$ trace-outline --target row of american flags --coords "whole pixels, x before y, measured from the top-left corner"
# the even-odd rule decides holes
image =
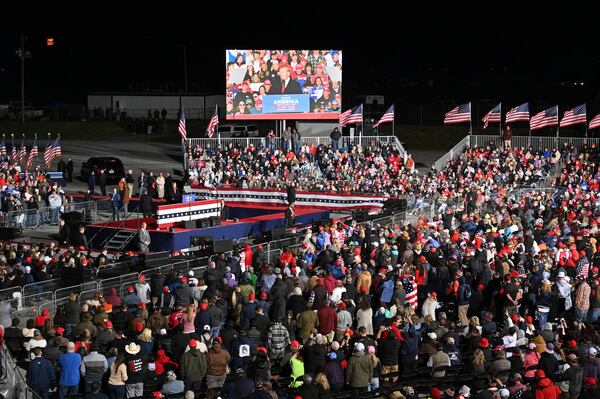
[[[14,136],[12,139],[10,157],[14,164],[23,164],[25,161],[26,168],[29,168],[34,160],[39,154],[37,142],[37,136],[35,137],[33,145],[27,157],[27,147],[25,144],[25,134],[23,137],[19,151],[14,142]],[[58,135],[52,144],[50,137],[49,136],[47,145],[44,151],[44,162],[48,168],[53,160],[62,156],[62,151],[60,137]],[[4,135],[0,144],[0,156],[4,157],[8,154]]]
[[[585,104],[577,106],[564,112],[562,119],[559,122],[559,109],[558,105],[546,109],[536,114],[530,118],[529,103],[524,103],[510,109],[506,114],[505,119],[506,124],[517,122],[529,122],[531,130],[537,130],[547,127],[555,126],[564,127],[575,125],[583,124],[590,129],[594,129],[600,127],[600,114],[596,115],[588,124],[586,106]],[[471,103],[465,103],[454,108],[445,114],[444,123],[447,124],[464,123],[471,122]],[[494,107],[482,118],[484,129],[488,127],[489,123],[501,123],[502,113],[502,104],[500,103]]]
[[[217,130],[219,122],[218,107],[219,106],[215,106],[215,110],[210,120],[206,130],[207,136],[208,138],[212,138]],[[187,140],[187,130],[184,110],[182,107],[180,114],[179,122],[178,126],[178,130],[182,140],[185,141]]]
[[[339,115],[339,122],[340,126],[344,127],[353,124],[363,123],[363,103],[353,108],[349,109]],[[395,106],[392,104],[378,121],[372,127],[377,127],[383,123],[394,123],[395,111]]]

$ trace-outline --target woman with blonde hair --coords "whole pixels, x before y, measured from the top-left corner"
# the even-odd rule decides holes
[[[428,316],[430,316],[433,321],[435,321],[436,317],[435,312],[438,305],[437,294],[434,290],[434,292],[429,293],[423,304],[422,309],[422,314],[424,318]]]
[[[138,344],[140,345],[141,349],[144,353],[149,354],[153,353],[154,347],[154,339],[152,336],[152,331],[148,328],[144,328],[142,332],[138,337]]]
[[[184,316],[183,321],[184,328],[183,333],[186,334],[194,333],[195,332],[195,328],[194,321],[197,313],[197,309],[195,304],[190,304],[187,308],[186,312]]]
[[[315,382],[319,389],[319,397],[321,397],[325,395],[330,393],[330,387],[329,382],[326,375],[321,372],[316,375]]]

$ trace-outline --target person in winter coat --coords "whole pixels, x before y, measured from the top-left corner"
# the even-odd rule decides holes
[[[38,347],[33,350],[34,358],[30,361],[26,377],[27,383],[37,395],[44,399],[49,399],[49,389],[56,384],[56,376],[55,369],[51,361],[42,357],[42,349]]]
[[[186,391],[191,390],[195,392],[200,392],[202,387],[202,383],[207,371],[207,362],[206,355],[201,352],[198,348],[198,341],[194,339],[191,339],[188,344],[190,349],[181,356],[180,363],[180,367],[181,375],[184,381]]]
[[[539,380],[536,387],[536,399],[558,399],[560,395],[560,389],[555,385],[551,379],[547,378],[545,374],[541,369],[536,372],[536,376]]]
[[[436,319],[436,314],[435,312],[438,305],[437,294],[434,290],[434,292],[431,292],[425,300],[422,307],[422,312],[423,318],[424,318],[429,315],[432,319],[434,322]]]
[[[349,360],[346,372],[346,384],[352,387],[355,392],[355,395],[366,391],[368,386],[371,381],[373,374],[373,365],[371,359],[371,357],[366,355],[364,344],[357,342],[354,347],[355,351]]]
[[[217,394],[222,389],[226,379],[227,373],[227,367],[231,359],[230,355],[226,350],[222,349],[219,342],[214,342],[211,347],[206,356],[207,364],[206,374],[207,388]]]

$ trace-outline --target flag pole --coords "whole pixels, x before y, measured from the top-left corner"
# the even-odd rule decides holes
[[[587,144],[588,134],[588,129],[587,112],[587,104],[585,104],[585,112],[586,110],[585,117],[585,139],[584,143]]]
[[[501,104],[503,103],[500,103],[500,107],[499,110],[500,114],[499,131],[499,135],[502,136],[502,106]]]
[[[361,129],[359,141],[362,146],[362,139],[364,128],[364,104],[361,103]]]
[[[392,136],[395,136],[395,104],[391,104],[393,105],[393,111],[392,128]]]
[[[472,109],[471,102],[469,102],[469,109],[470,115],[469,124],[470,122],[469,135],[473,134],[472,133]]]
[[[557,132],[556,136],[557,140],[557,144],[558,146],[559,130],[560,123],[559,118],[559,109],[557,104],[556,108],[557,112],[557,122],[558,120],[557,127]]]

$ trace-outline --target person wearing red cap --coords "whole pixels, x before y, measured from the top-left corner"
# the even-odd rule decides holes
[[[185,390],[200,391],[202,388],[202,381],[206,375],[207,367],[207,362],[206,355],[198,349],[198,340],[192,339],[187,343],[190,349],[181,356],[180,363],[180,372],[185,384]]]
[[[256,307],[258,306],[255,300],[255,295],[254,291],[251,291],[248,297],[248,302],[242,306],[242,310],[240,316],[240,324],[243,329],[248,330],[252,321],[253,321],[256,315]]]
[[[133,286],[129,286],[127,289],[128,294],[124,297],[122,303],[127,306],[128,311],[133,312],[135,312],[138,307],[138,304],[142,302],[141,298],[138,296]]]
[[[137,294],[141,300],[141,302],[145,303],[146,305],[150,304],[151,300],[151,289],[150,285],[146,280],[144,274],[140,274],[137,281],[135,285],[135,289]]]
[[[536,377],[538,381],[536,388],[536,399],[558,399],[561,394],[559,387],[549,378],[547,378],[545,372],[539,368],[536,372]]]
[[[35,324],[36,328],[43,328],[47,320],[50,320],[49,314],[49,310],[48,309],[44,309],[41,314],[42,315],[38,315],[35,319]]]
[[[437,292],[433,291],[428,296],[425,300],[422,307],[422,311],[423,317],[430,316],[434,322],[436,319],[436,311],[438,304]]]

